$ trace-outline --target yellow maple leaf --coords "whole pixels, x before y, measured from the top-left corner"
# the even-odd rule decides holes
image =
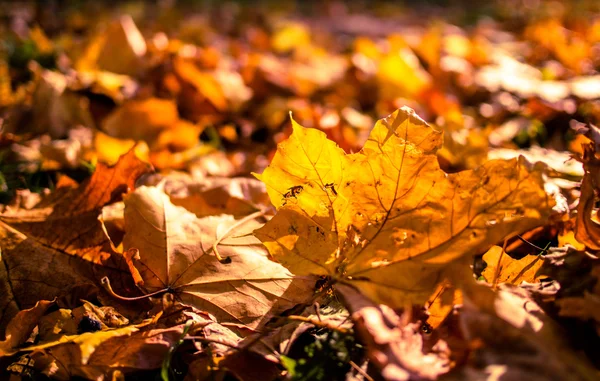
[[[269,197],[278,210],[274,218],[255,232],[274,258],[297,275],[315,274],[329,276],[335,281],[352,284],[374,300],[394,306],[425,302],[445,275],[444,270],[450,263],[462,257],[481,253],[510,234],[521,232],[544,223],[554,202],[545,194],[541,172],[532,170],[524,158],[488,161],[477,169],[451,174],[441,171],[435,153],[442,146],[443,134],[427,124],[408,107],[404,107],[377,122],[362,150],[353,154],[347,154],[320,131],[302,127],[292,120],[294,132],[289,139],[280,144],[271,164],[259,177],[267,186]]]
[[[543,257],[536,255],[528,255],[518,260],[514,259],[504,252],[502,248],[498,246],[494,246],[483,255],[483,259],[487,265],[482,274],[487,283],[491,283],[495,286],[500,283],[520,284],[522,281],[533,282],[540,278],[535,275],[543,263]]]

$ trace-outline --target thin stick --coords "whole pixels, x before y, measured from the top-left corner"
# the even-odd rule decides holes
[[[247,222],[254,219],[264,215],[266,213],[263,211],[258,211],[247,216],[243,218],[234,224],[220,237],[216,239],[212,247],[213,251],[219,262],[224,263],[229,263],[230,261],[229,257],[223,258],[219,253],[217,247],[221,241],[230,235],[232,231]]]
[[[517,235],[517,238],[523,242],[526,243],[540,251],[542,252],[539,254],[544,254],[547,250],[549,246],[548,245],[544,248],[542,248],[536,245],[519,235]]]
[[[374,381],[374,379],[370,376],[360,367],[353,361],[351,360],[349,363],[351,366],[353,368],[366,379],[369,381]]]
[[[188,336],[184,338],[184,340],[188,340],[199,341],[201,342],[210,344],[211,343],[223,345],[231,348],[235,350],[241,350],[238,346],[234,344],[230,344],[216,339],[212,339],[199,336]]]
[[[339,332],[343,334],[349,334],[350,330],[345,328],[339,327],[325,321],[321,321],[307,317],[295,315],[291,315],[286,317],[287,320],[306,322],[314,325],[321,328],[325,328],[330,330]]]
[[[319,312],[320,306],[318,302],[314,302],[313,306],[315,310],[315,314],[316,314],[318,320],[321,321],[322,321],[320,314],[320,310]]]
[[[112,288],[108,277],[104,277],[101,279],[101,283],[105,289],[111,296],[120,300],[127,301],[134,301],[146,299],[155,296],[163,294],[171,290],[168,288],[162,289],[149,294],[144,295],[136,297],[124,297],[115,293]]]

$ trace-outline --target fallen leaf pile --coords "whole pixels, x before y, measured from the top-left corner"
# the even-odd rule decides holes
[[[115,380],[141,379],[194,380],[593,380],[600,378],[600,221],[597,208],[600,186],[600,10],[594,2],[540,2],[518,1],[482,7],[378,4],[371,8],[338,2],[302,6],[291,2],[253,7],[246,3],[126,2],[109,9],[98,4],[12,3],[0,5],[0,379]]]

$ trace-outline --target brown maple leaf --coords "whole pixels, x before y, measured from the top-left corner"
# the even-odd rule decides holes
[[[313,292],[314,277],[295,277],[282,266],[269,260],[266,251],[259,241],[250,235],[222,238],[241,222],[228,215],[211,216],[200,218],[183,208],[173,205],[166,194],[159,188],[142,186],[134,192],[125,196],[125,233],[123,245],[126,252],[138,254],[129,258],[132,274],[138,283],[148,293],[170,292],[183,302],[214,315],[219,322],[229,322],[255,329],[279,313],[307,300]],[[260,225],[257,221],[248,220],[243,227],[249,232]],[[217,244],[220,254],[214,251]],[[219,255],[228,260],[219,260]]]

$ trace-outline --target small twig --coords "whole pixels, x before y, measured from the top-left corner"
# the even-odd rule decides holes
[[[544,254],[547,250],[550,244],[549,242],[544,249],[536,245],[519,235],[516,236],[516,237],[523,242],[530,245],[531,246],[540,251],[541,251],[540,255]]]
[[[318,302],[314,302],[313,306],[315,310],[315,314],[316,314],[318,320],[321,321],[322,321],[320,314],[320,306]]]
[[[247,216],[238,221],[229,228],[223,235],[216,239],[212,247],[214,253],[219,262],[226,264],[231,262],[231,259],[228,257],[223,258],[220,254],[217,248],[221,241],[230,235],[232,231],[247,222],[254,219],[264,215],[266,213],[263,211],[258,211]]]
[[[211,343],[218,344],[226,346],[235,350],[242,350],[238,346],[234,344],[230,344],[216,339],[212,339],[204,337],[198,336],[188,336],[183,339],[185,340],[189,340],[198,341],[209,344]]]
[[[516,280],[520,278],[527,271],[531,269],[542,257],[541,257],[547,250],[550,245],[550,241],[546,246],[536,257],[532,262],[522,268],[520,272],[515,276],[511,282],[511,284],[514,284]]]
[[[170,291],[170,288],[167,288],[156,291],[155,292],[136,297],[124,297],[115,293],[112,288],[108,277],[104,277],[101,279],[101,283],[105,289],[111,296],[120,300],[127,301],[134,301],[146,299],[155,296],[163,294]]]
[[[360,374],[367,380],[370,381],[374,381],[374,379],[370,376],[360,367],[355,362],[351,360],[349,363],[353,369],[354,369]]]
[[[291,315],[286,317],[287,320],[306,322],[315,325],[316,327],[325,328],[330,330],[339,332],[343,334],[349,334],[350,330],[345,328],[334,325],[326,321],[322,321],[315,319],[307,317],[295,315]]]

